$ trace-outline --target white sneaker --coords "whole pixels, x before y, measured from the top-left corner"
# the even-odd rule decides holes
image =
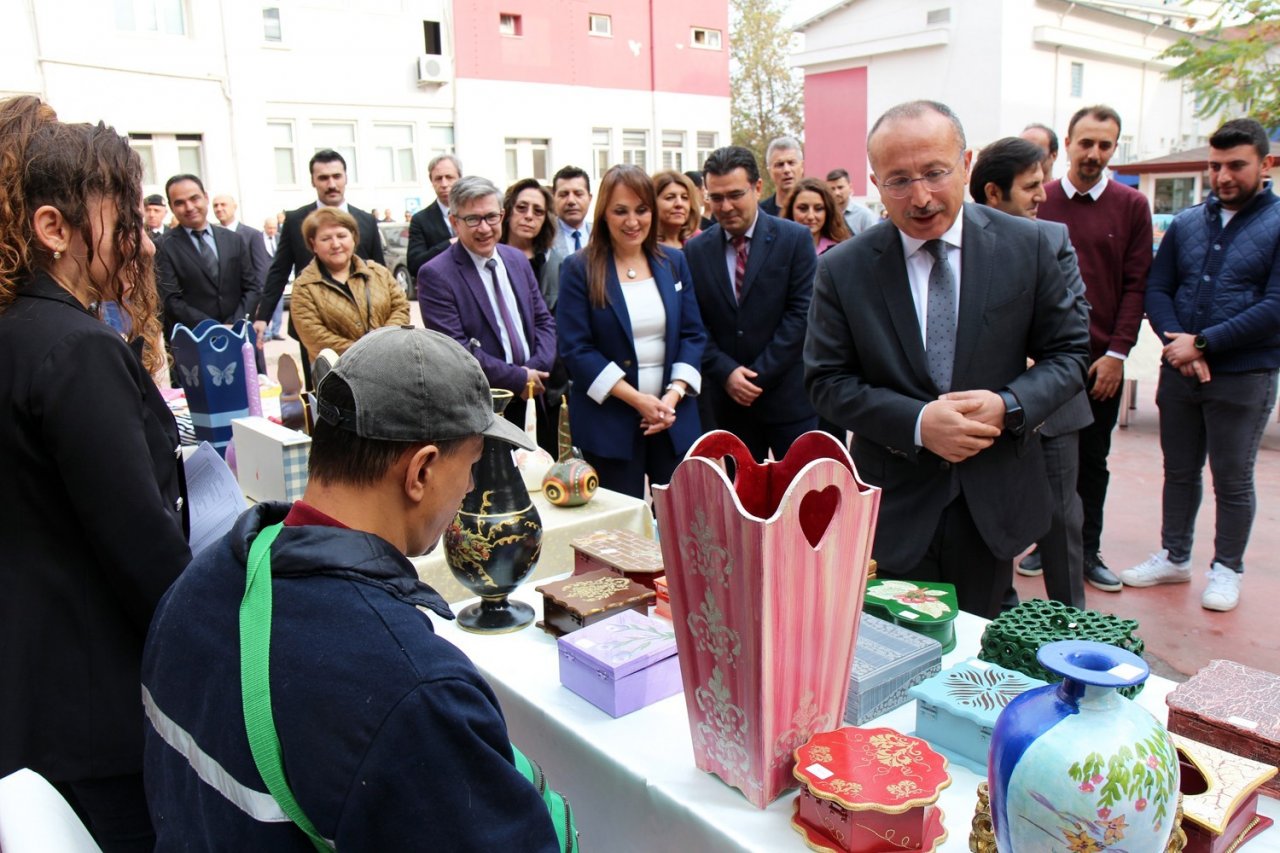
[[[1120,578],[1125,585],[1136,587],[1146,587],[1168,583],[1182,583],[1191,581],[1191,572],[1190,561],[1176,563],[1169,560],[1167,548],[1152,554],[1145,562],[1120,572]]]
[[[1208,573],[1208,584],[1202,596],[1202,608],[1217,611],[1231,611],[1238,605],[1241,574],[1215,561]]]

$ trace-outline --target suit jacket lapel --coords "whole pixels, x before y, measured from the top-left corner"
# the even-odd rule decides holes
[[[458,267],[460,277],[465,287],[471,294],[476,303],[478,309],[489,325],[496,339],[501,340],[501,331],[489,300],[485,283],[481,279],[470,255],[460,242],[452,247],[455,262]]]
[[[216,279],[210,275],[201,257],[200,250],[195,241],[198,239],[184,228],[180,226],[178,230],[180,237],[179,241],[195,269],[208,281],[212,284],[217,285]],[[210,229],[210,233],[213,234],[216,243],[216,235],[212,230],[212,226],[206,224],[206,228]]]
[[[886,228],[882,240],[879,257],[874,266],[874,273],[891,321],[905,355],[915,375],[924,387],[934,387],[927,366],[923,339],[912,295],[899,233],[896,228]]]
[[[959,305],[956,330],[957,334],[952,375],[952,388],[967,388],[962,378],[982,335],[984,310],[992,283],[994,250],[994,236],[986,230],[990,220],[980,208],[966,204],[963,209],[964,220]]]
[[[670,364],[674,362],[678,350],[680,329],[679,298],[674,286],[674,268],[668,261],[655,259],[651,265],[658,291],[663,304],[666,318],[665,341],[666,362]],[[682,287],[689,287],[689,282],[683,282]]]
[[[745,303],[750,291],[760,271],[765,264],[776,237],[777,230],[769,215],[763,211],[759,211],[755,230],[749,244],[748,256],[741,298],[741,302]],[[732,282],[729,289],[732,295]]]
[[[624,295],[616,271],[613,255],[610,253],[606,267],[606,297],[623,334],[621,340],[625,341],[627,345],[631,350],[634,362],[634,339],[632,326]]]

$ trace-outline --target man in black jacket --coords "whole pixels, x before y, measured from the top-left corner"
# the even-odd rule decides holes
[[[406,261],[411,279],[416,279],[419,269],[433,258],[447,249],[454,235],[449,220],[449,203],[451,187],[462,177],[461,161],[453,154],[442,154],[432,159],[428,165],[428,173],[437,200],[415,213],[410,220],[410,230]]]
[[[312,185],[317,192],[317,200],[287,213],[282,227],[277,251],[267,274],[254,325],[258,348],[265,346],[264,333],[291,274],[295,277],[311,262],[313,254],[302,235],[302,223],[309,214],[320,206],[340,207],[356,219],[360,234],[355,253],[364,260],[385,264],[381,238],[375,219],[371,214],[346,203],[345,194],[347,175],[345,159],[336,151],[325,149],[314,154],[309,164]],[[310,388],[310,365],[304,357],[303,364],[307,387]],[[297,339],[291,317],[288,329],[291,336]]]

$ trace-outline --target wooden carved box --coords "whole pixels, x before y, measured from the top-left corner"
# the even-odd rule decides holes
[[[543,595],[544,609],[543,621],[538,624],[546,632],[557,637],[593,624],[623,610],[633,610],[646,616],[648,607],[655,597],[654,592],[629,579],[621,577],[607,570],[599,570],[583,575],[575,575],[563,580],[535,587]]]
[[[1168,731],[1241,756],[1247,756],[1274,766],[1280,765],[1280,675],[1251,668],[1229,660],[1214,660],[1197,674],[1171,692],[1166,699],[1169,709]],[[1280,779],[1273,777],[1264,784],[1263,792],[1280,798]]]
[[[884,851],[934,851],[947,839],[942,812],[936,805],[939,793],[951,783],[947,760],[922,740],[887,728],[845,728],[818,734],[795,752],[795,776],[803,786],[793,809],[792,825],[811,849],[836,853],[880,853]]]
[[[1267,829],[1274,821],[1256,812],[1259,787],[1277,775],[1275,768],[1175,734],[1171,736],[1179,755],[1183,814],[1182,828],[1187,837],[1186,853],[1227,853],[1235,850],[1249,839]]]
[[[571,544],[575,554],[574,575],[580,575],[600,569],[606,569],[621,576],[630,578],[650,589],[654,589],[654,580],[663,574],[662,550],[656,541],[626,529],[609,530],[600,530],[574,540]]]

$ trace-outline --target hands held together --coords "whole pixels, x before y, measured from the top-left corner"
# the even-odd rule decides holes
[[[920,434],[922,446],[949,462],[956,463],[969,458],[992,445],[1003,430],[1005,407],[1003,399],[995,392],[984,390],[970,390],[945,394],[925,406],[921,415]]]

